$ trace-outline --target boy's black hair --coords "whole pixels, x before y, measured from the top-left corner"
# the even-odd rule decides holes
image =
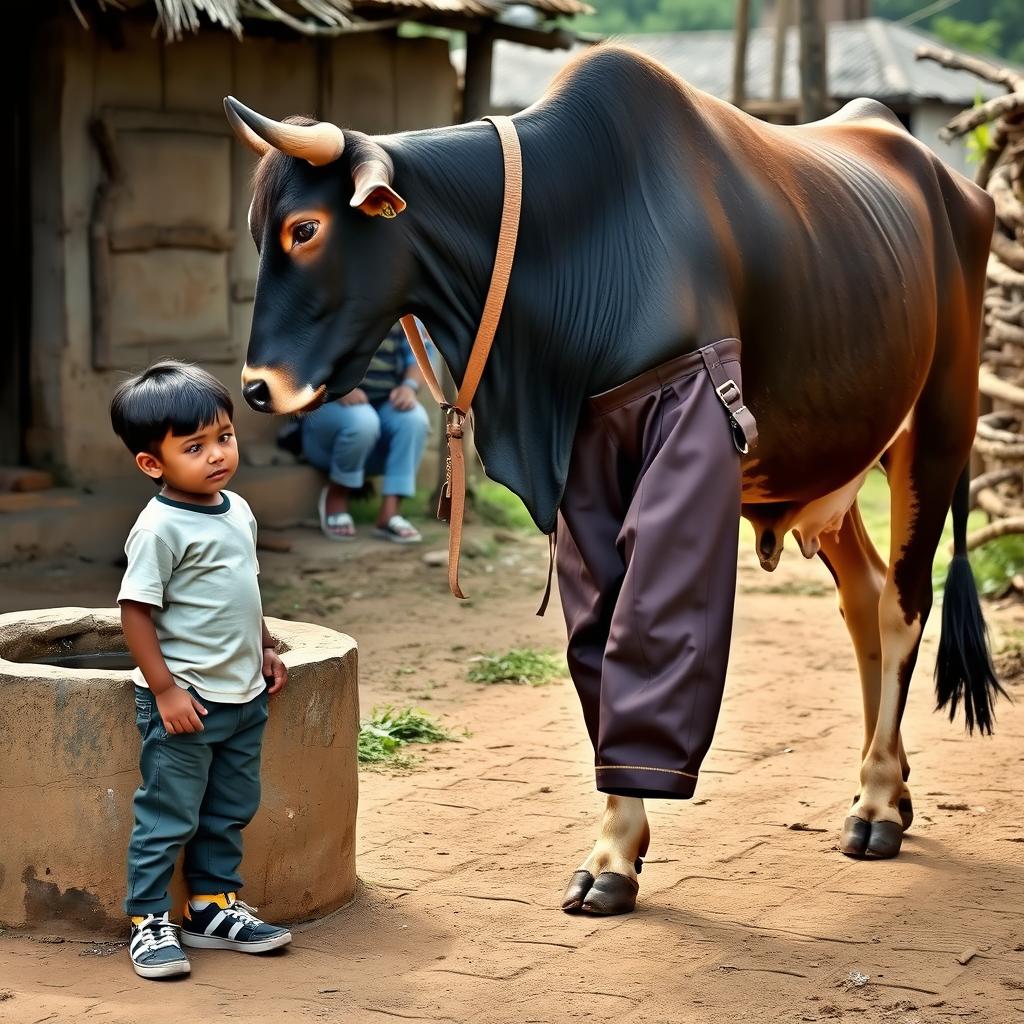
[[[110,412],[113,429],[134,456],[144,451],[154,454],[169,431],[176,436],[187,436],[216,421],[220,412],[226,412],[229,418],[233,418],[233,403],[228,389],[208,372],[197,366],[168,358],[159,362],[119,385],[111,401]]]

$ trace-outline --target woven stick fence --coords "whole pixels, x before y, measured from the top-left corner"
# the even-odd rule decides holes
[[[987,272],[983,345],[979,375],[980,388],[987,411],[980,415],[974,451],[981,468],[971,483],[971,505],[989,514],[990,524],[969,534],[968,547],[973,549],[997,537],[1024,532],[1024,75],[979,59],[928,45],[917,50],[916,58],[935,61],[944,67],[969,71],[984,80],[1003,86],[1007,92],[955,116],[938,134],[947,142],[975,131],[983,149],[975,181],[995,200],[997,218]]]

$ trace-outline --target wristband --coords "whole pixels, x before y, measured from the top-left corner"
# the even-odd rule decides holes
[[[411,388],[418,393],[419,389],[419,382],[412,378],[407,378],[403,381],[403,385]]]

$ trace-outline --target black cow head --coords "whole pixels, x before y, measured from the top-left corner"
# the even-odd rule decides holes
[[[262,412],[287,413],[312,408],[327,398],[340,396],[358,385],[379,342],[401,314],[411,260],[404,233],[390,223],[407,205],[392,187],[393,164],[385,148],[368,136],[304,118],[271,121],[228,96],[224,102],[226,114],[238,137],[262,157],[254,178],[254,196],[248,220],[260,257],[251,331],[241,390],[249,405]]]

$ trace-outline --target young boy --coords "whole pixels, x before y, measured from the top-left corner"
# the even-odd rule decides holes
[[[179,936],[186,946],[265,952],[291,942],[288,930],[262,922],[235,894],[241,887],[242,831],[259,808],[261,747],[269,699],[287,684],[287,671],[263,622],[255,552],[256,522],[245,500],[224,488],[237,470],[238,454],[232,423],[233,405],[228,390],[205,370],[169,359],[122,383],[110,403],[113,428],[132,453],[138,468],[161,488],[142,511],[126,542],[128,565],[118,597],[125,639],[138,667],[134,673],[137,724],[142,736],[141,783],[134,800],[135,823],[128,851],[126,913],[131,916],[130,954],[136,974],[150,979],[190,973],[190,965],[168,916],[168,887],[179,850],[185,845],[185,873],[190,891]]]

